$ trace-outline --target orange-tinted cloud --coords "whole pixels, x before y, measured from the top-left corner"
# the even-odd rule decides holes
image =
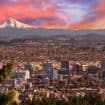
[[[11,5],[9,6],[8,6],[0,8],[0,19],[2,20],[7,18],[10,17],[17,19],[24,18],[37,18],[42,16],[46,17],[53,16],[54,12],[54,10],[52,9],[41,12],[43,11],[41,11],[33,10],[35,11],[28,9],[26,5]]]
[[[105,0],[1,0],[0,3],[0,21],[4,20],[10,17],[14,18],[18,20],[21,20],[27,23],[41,27],[48,27],[53,28],[53,27],[57,28],[74,29],[72,30],[85,29],[94,29],[103,28],[105,27],[103,23],[105,22]]]

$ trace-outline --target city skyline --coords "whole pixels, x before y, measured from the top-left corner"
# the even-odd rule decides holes
[[[105,13],[104,15],[105,7],[105,1],[103,0],[1,0],[0,5],[0,11],[1,9],[0,16],[0,20],[1,22],[10,17],[25,23],[28,24],[37,26],[45,28],[60,28],[77,30],[82,29],[104,29],[105,27],[104,23],[105,21]]]

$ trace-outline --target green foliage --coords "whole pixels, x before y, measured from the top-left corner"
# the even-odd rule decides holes
[[[35,100],[35,99],[34,97],[30,103],[26,101],[26,103],[24,100],[24,104],[21,103],[20,105],[105,105],[105,101],[103,101],[100,95],[96,94],[92,95],[94,94],[88,93],[90,94],[86,94],[84,97],[80,96],[79,97],[73,96],[69,97],[68,101],[66,101],[62,99],[63,100],[55,99],[48,99],[44,98],[41,100]]]
[[[0,105],[17,105],[16,101],[14,99],[14,95],[13,94],[15,93],[11,92],[8,92],[10,93],[5,94],[7,93],[1,94],[0,95]]]
[[[68,101],[66,101],[62,99],[63,100],[55,99],[50,99],[44,98],[41,100],[36,99],[38,100],[36,100],[34,96],[32,100],[33,101],[27,100],[29,99],[25,100],[21,100],[23,101],[19,104],[17,104],[14,98],[15,97],[15,93],[14,92],[10,92],[7,94],[1,94],[0,97],[0,105],[105,105],[105,101],[103,101],[100,95],[96,94],[92,95],[94,94],[88,94],[83,97],[79,96],[80,97],[73,96],[69,97]]]
[[[9,63],[8,64],[3,66],[3,67],[0,71],[0,83],[1,83],[7,79],[7,78],[10,74],[12,70],[14,65],[14,61],[13,61]]]

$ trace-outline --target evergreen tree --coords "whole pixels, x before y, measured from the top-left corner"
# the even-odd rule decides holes
[[[8,65],[4,65],[2,69],[0,71],[0,83],[1,83],[6,80],[9,75],[10,75],[12,70],[14,66],[14,61],[13,61],[9,63],[6,64]]]

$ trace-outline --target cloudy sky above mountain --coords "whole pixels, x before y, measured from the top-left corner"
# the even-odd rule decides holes
[[[42,27],[60,28],[73,29],[90,29],[105,28],[105,0],[0,0],[0,21],[2,21],[6,19],[11,17],[28,24],[35,25]]]

